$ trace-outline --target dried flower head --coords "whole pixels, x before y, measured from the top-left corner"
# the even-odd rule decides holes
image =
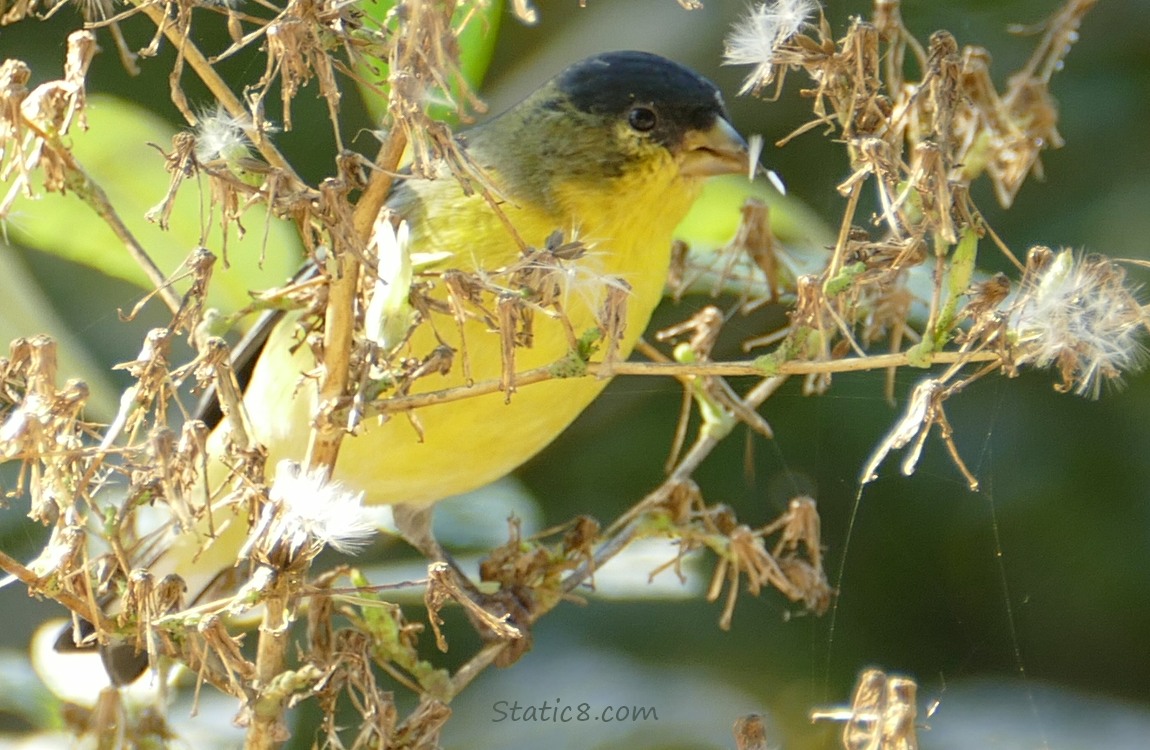
[[[251,156],[251,144],[245,133],[245,129],[252,126],[250,119],[245,116],[237,117],[230,114],[221,106],[200,113],[195,130],[196,145],[195,150],[196,157],[202,164],[222,160],[230,164]]]
[[[625,281],[604,271],[606,251],[585,242],[574,231],[569,237],[559,230],[549,235],[542,249],[528,248],[517,262],[506,270],[510,286],[525,293],[542,309],[569,310],[575,303],[573,299],[588,309],[599,309],[614,295],[629,295],[630,287]]]
[[[356,493],[337,482],[330,481],[323,472],[308,472],[295,462],[285,460],[278,463],[275,478],[269,492],[269,500],[241,555],[253,553],[264,559],[288,563],[304,557],[311,559],[326,545],[350,555],[363,548],[375,532],[375,527],[363,508],[363,492]]]
[[[1117,384],[1123,374],[1136,371],[1145,364],[1146,351],[1139,338],[1148,320],[1133,290],[1125,284],[1125,271],[1108,258],[1093,254],[1078,256],[1068,249],[1054,254],[1049,248],[1037,247],[1031,251],[1019,294],[1008,310],[1007,327],[1012,339],[1015,365],[1058,366],[1063,381],[1058,389],[1097,398],[1104,380]]]
[[[743,94],[761,89],[773,80],[779,47],[802,30],[812,16],[820,6],[817,0],[778,0],[772,3],[762,2],[751,7],[743,18],[733,25],[724,45],[724,65],[754,65],[754,69],[746,79],[739,93]]]
[[[860,674],[850,706],[813,710],[810,715],[812,721],[825,720],[843,721],[842,748],[887,748],[909,750],[919,747],[916,733],[917,699],[917,684],[910,678],[885,673],[874,668],[865,670]]]

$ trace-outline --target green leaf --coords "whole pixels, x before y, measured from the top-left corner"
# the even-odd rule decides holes
[[[675,238],[687,244],[687,265],[692,268],[692,281],[686,293],[711,293],[716,290],[738,295],[748,294],[764,296],[770,293],[762,274],[751,269],[751,259],[745,255],[731,259],[728,245],[735,237],[742,218],[742,208],[749,198],[767,204],[770,231],[776,242],[776,247],[787,256],[779,282],[784,291],[790,290],[797,275],[818,273],[825,267],[829,248],[834,242],[834,234],[810,208],[797,199],[781,195],[762,180],[751,182],[743,175],[726,175],[708,180],[700,197],[675,231]],[[743,273],[729,273],[732,260],[741,265]],[[756,286],[748,286],[748,279],[753,279]]]
[[[8,342],[20,337],[30,337],[41,334],[48,334],[57,342],[57,360],[61,386],[67,378],[81,378],[89,387],[89,416],[99,419],[107,419],[112,416],[118,395],[107,374],[107,368],[90,350],[83,339],[75,334],[60,317],[50,299],[38,285],[20,260],[11,256],[12,249],[0,243],[0,254],[3,258],[4,273],[0,274],[0,297],[4,302],[0,307],[0,356],[6,355]]]
[[[714,251],[729,242],[738,228],[741,216],[740,209],[748,198],[756,198],[769,206],[772,234],[785,244],[820,248],[820,263],[825,262],[826,254],[825,247],[834,242],[834,234],[815,212],[798,199],[780,194],[763,180],[750,181],[742,175],[725,175],[708,180],[699,198],[675,231],[676,238],[701,251]]]
[[[866,271],[866,264],[860,261],[851,264],[845,265],[834,278],[828,279],[824,284],[824,294],[829,298],[837,296],[850,288],[856,278]]]
[[[934,336],[939,347],[944,344],[955,321],[959,299],[969,289],[975,269],[979,236],[975,229],[968,227],[964,230],[950,257],[947,281],[947,298],[939,317]]]
[[[297,270],[301,259],[300,243],[292,225],[270,217],[257,206],[242,217],[247,233],[239,238],[234,227],[228,233],[226,258],[231,268],[224,269],[224,248],[218,226],[211,228],[201,240],[202,227],[209,221],[207,180],[187,179],[180,189],[167,232],[144,219],[145,213],[163,199],[170,185],[162,154],[149,143],[169,150],[174,131],[155,115],[128,102],[107,96],[91,96],[87,113],[89,129],[72,133],[73,151],[80,165],[104,192],[122,220],[164,274],[173,274],[201,242],[219,257],[208,296],[209,304],[231,311],[248,304],[249,290],[269,287],[283,282]],[[21,244],[87,266],[150,291],[153,285],[104,221],[88,205],[71,193],[64,195],[52,193],[32,199],[18,198],[7,226],[10,237]],[[39,191],[38,175],[33,175],[33,187]],[[266,247],[266,256],[261,264],[260,255]]]
[[[482,83],[491,62],[503,14],[504,0],[495,0],[485,3],[473,1],[458,3],[452,22],[453,29],[465,24],[458,34],[458,42],[460,53],[460,69],[469,87],[476,88]],[[388,71],[386,61],[378,60],[373,64],[360,64],[355,71],[373,85],[357,84],[366,108],[375,122],[382,122],[387,112],[388,104],[386,91]],[[393,30],[395,22],[387,17],[395,4],[392,0],[373,0],[361,6],[376,29],[383,25]],[[433,118],[455,125],[459,122],[458,113],[448,104],[434,104],[428,109]],[[450,99],[458,101],[460,91],[457,82],[451,82]]]
[[[218,256],[209,290],[208,304],[232,312],[250,303],[249,290],[280,285],[298,269],[301,257],[299,238],[292,224],[268,217],[260,207],[253,207],[242,218],[249,231],[240,239],[233,227],[227,242],[228,269],[223,262],[223,244],[218,226],[201,234],[201,226],[208,221],[206,179],[186,179],[177,196],[168,232],[144,219],[147,211],[164,199],[170,185],[162,154],[152,144],[169,149],[174,130],[154,114],[117,98],[92,95],[87,112],[88,130],[75,129],[69,137],[76,159],[89,178],[102,189],[119,217],[165,275],[172,275],[202,242]],[[40,174],[34,170],[30,184],[37,197],[19,196],[3,228],[10,243],[92,269],[91,278],[71,279],[59,289],[52,289],[53,277],[40,276],[44,289],[7,246],[0,243],[0,259],[6,271],[0,277],[0,348],[14,337],[48,334],[58,342],[60,379],[80,378],[89,385],[88,415],[101,420],[114,414],[118,398],[109,369],[116,356],[107,349],[108,340],[139,335],[127,327],[101,336],[69,329],[68,320],[74,325],[116,325],[117,309],[130,308],[136,299],[124,297],[125,286],[107,280],[117,279],[139,287],[138,300],[152,290],[152,284],[104,220],[77,194],[43,194]],[[121,345],[118,355],[138,349],[138,339]],[[188,279],[175,282],[178,293],[188,288]],[[260,254],[266,246],[266,258],[261,265]],[[0,182],[0,195],[8,186]],[[56,264],[52,270],[69,268]]]

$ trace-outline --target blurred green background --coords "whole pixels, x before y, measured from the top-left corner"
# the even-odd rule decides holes
[[[830,575],[842,587],[835,616],[788,618],[789,607],[779,596],[741,597],[730,632],[716,627],[721,607],[700,600],[636,599],[565,606],[538,625],[534,652],[510,670],[489,674],[457,700],[445,747],[731,747],[730,724],[742,713],[765,711],[772,748],[834,748],[839,727],[808,724],[808,709],[847,701],[857,671],[870,665],[916,678],[923,701],[940,700],[922,747],[1144,747],[1150,720],[1150,474],[1145,456],[1150,445],[1150,376],[1142,374],[1095,402],[1054,393],[1049,373],[1031,373],[1015,380],[987,377],[947,404],[959,448],[983,486],[973,495],[933,438],[915,477],[902,478],[893,463],[863,493],[851,528],[861,465],[899,414],[884,402],[878,375],[839,376],[825,397],[805,398],[792,382],[763,408],[778,438],[728,441],[697,474],[707,500],[730,503],[753,526],[774,519],[797,489],[818,500]],[[1105,0],[1085,18],[1082,35],[1052,87],[1060,106],[1065,148],[1045,154],[1045,181],[1029,180],[1008,212],[998,208],[986,183],[977,186],[975,200],[993,227],[1020,256],[1033,244],[1081,248],[1118,257],[1150,259],[1150,45],[1144,43],[1150,8],[1146,0]],[[722,37],[744,3],[713,1],[689,13],[670,0],[536,2],[542,21],[528,28],[506,16],[483,96],[497,112],[567,64],[603,49],[636,48],[660,52],[710,75],[727,94],[737,127],[773,143],[810,118],[797,73],[775,104],[734,96],[745,70],[719,67]],[[681,397],[674,383],[632,378],[616,382],[565,435],[518,474],[541,504],[544,523],[560,522],[582,512],[609,519],[659,483]],[[117,308],[131,308],[139,291],[74,264],[15,246],[0,259],[4,269],[22,269],[46,291],[63,323],[108,364],[133,358],[144,330],[161,318],[109,327]],[[906,25],[922,40],[939,27],[990,50],[999,84],[1027,58],[1037,39],[1007,34],[1008,24],[1038,22],[1057,6],[1051,0],[905,2]],[[848,174],[841,151],[812,131],[779,151],[768,145],[763,161],[782,175],[790,191],[833,223],[843,204],[832,188]],[[655,706],[659,720],[630,724],[532,724],[494,721],[496,700],[537,704],[546,697],[570,705],[586,702]],[[89,80],[93,91],[117,94],[142,103],[175,128],[183,125],[167,97],[171,49],[128,80],[105,39]],[[303,175],[314,180],[331,172],[331,138],[323,105],[308,93],[295,100],[296,129],[275,139]],[[27,22],[0,30],[0,55],[29,61],[39,82],[59,75],[64,33],[76,24],[65,10],[49,24]],[[0,590],[4,647],[22,649],[36,623],[59,608],[30,602],[16,586]],[[40,537],[16,502],[1,515],[4,550],[27,557]],[[827,2],[825,13],[839,36],[852,16],[870,11],[866,2]],[[252,82],[264,69],[242,54],[224,66],[230,81]],[[348,133],[369,122],[351,92],[343,101]],[[135,48],[151,37],[147,23],[124,25]],[[693,301],[662,308],[657,323],[679,320]],[[920,377],[914,372],[899,377],[900,397]],[[986,268],[997,271],[999,259],[985,251]],[[361,135],[355,146],[370,153],[373,143]],[[192,101],[207,100],[189,80]]]

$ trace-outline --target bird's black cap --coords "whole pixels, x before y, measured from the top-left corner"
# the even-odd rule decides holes
[[[686,67],[655,54],[637,51],[616,51],[597,55],[571,65],[556,78],[557,89],[566,95],[576,109],[596,115],[621,115],[637,104],[651,105],[660,116],[660,127],[670,128],[676,132],[652,133],[660,140],[667,143],[676,141],[683,131],[691,129],[706,130],[713,124],[716,117],[727,117],[721,94],[713,83]]]

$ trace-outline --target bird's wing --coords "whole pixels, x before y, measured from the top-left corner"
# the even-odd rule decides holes
[[[287,312],[282,309],[265,311],[231,351],[231,366],[241,392],[245,391],[249,382],[254,368],[273,329],[283,319]],[[191,419],[197,419],[203,422],[211,431],[224,419],[216,387],[212,385],[202,395],[191,415]],[[296,284],[305,282],[315,277],[318,273],[318,269],[314,263],[309,261],[293,277],[289,283]]]

